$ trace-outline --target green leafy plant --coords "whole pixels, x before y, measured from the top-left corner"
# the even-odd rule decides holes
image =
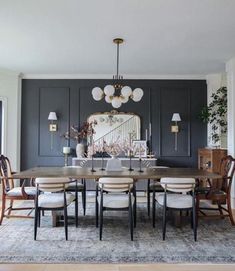
[[[211,136],[212,140],[215,144],[220,140],[221,134],[225,134],[227,131],[227,88],[225,87],[220,87],[216,92],[211,95],[212,100],[209,104],[208,106],[202,108],[201,113],[200,111],[199,117],[204,123],[208,123],[211,124],[211,129],[212,133]]]

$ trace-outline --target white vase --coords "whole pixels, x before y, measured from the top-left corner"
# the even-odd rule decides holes
[[[106,171],[122,171],[122,167],[121,160],[119,160],[116,156],[112,156],[107,162],[106,169]]]
[[[76,146],[76,154],[78,158],[83,158],[84,157],[84,153],[85,149],[83,144],[82,143],[78,143]]]

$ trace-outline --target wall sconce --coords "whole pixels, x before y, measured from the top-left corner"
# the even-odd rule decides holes
[[[56,123],[53,122],[56,121],[57,121],[57,117],[56,112],[50,112],[48,118],[48,119],[50,122],[49,126],[49,130],[51,133],[51,151],[53,148],[53,133],[57,131],[57,127],[58,128]]]
[[[179,113],[174,113],[172,117],[172,120],[171,121],[175,122],[175,125],[172,125],[171,128],[171,132],[175,134],[175,151],[177,151],[177,147],[178,143],[177,141],[177,137],[179,130],[178,122],[181,121],[181,118]]]

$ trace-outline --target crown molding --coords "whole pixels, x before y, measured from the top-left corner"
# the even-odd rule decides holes
[[[27,73],[23,74],[22,79],[112,79],[113,75],[109,74],[34,74]],[[124,79],[129,79],[152,80],[156,79],[175,80],[205,80],[207,75],[187,74],[178,75],[174,74],[168,74],[162,75],[164,74],[158,75],[138,75],[132,74],[134,75],[123,74]]]

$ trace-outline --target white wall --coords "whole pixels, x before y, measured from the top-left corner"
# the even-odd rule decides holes
[[[235,58],[232,59],[226,63],[227,80],[228,94],[228,153],[235,157]],[[235,177],[234,177],[232,190],[231,193],[233,208],[235,208]]]
[[[14,72],[0,69],[0,97],[7,103],[7,107],[5,113],[5,118],[6,122],[5,129],[4,133],[5,133],[5,145],[3,150],[5,155],[11,160],[12,170],[20,170],[20,136],[21,130],[20,132],[21,127],[20,123],[21,115],[21,78],[19,74]]]

